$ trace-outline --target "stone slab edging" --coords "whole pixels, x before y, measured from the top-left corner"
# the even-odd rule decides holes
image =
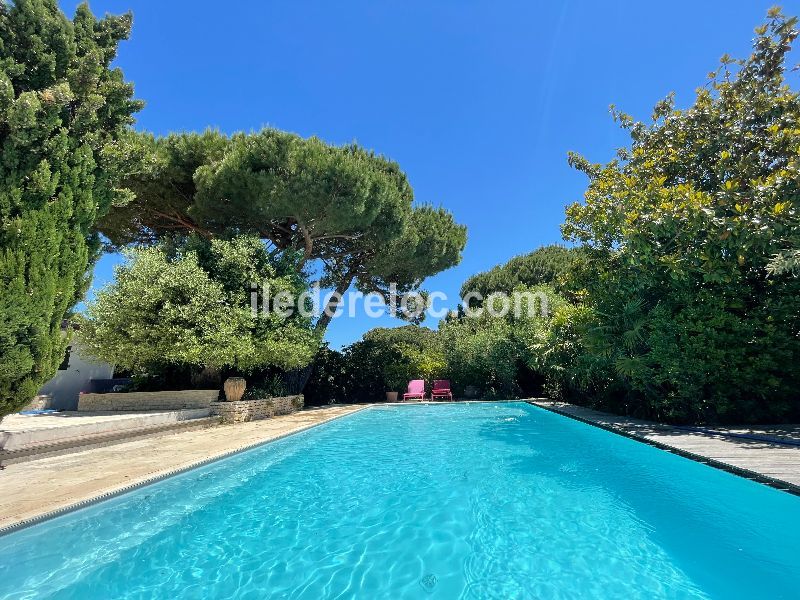
[[[277,435],[271,438],[255,442],[197,461],[172,469],[147,476],[143,479],[107,491],[44,513],[4,526],[0,528],[0,537],[81,509],[118,496],[137,489],[172,477],[231,456],[284,438],[359,412],[369,408],[387,406],[432,405],[480,403],[495,403],[520,402],[520,400],[457,400],[449,402],[425,400],[424,401],[390,402],[382,401],[360,405],[358,403],[349,405],[358,407],[353,410],[316,423],[309,424]],[[314,412],[313,408],[298,411],[291,414],[299,414],[303,412]]]
[[[104,448],[123,443],[172,434],[183,433],[198,429],[205,429],[220,424],[219,419],[214,417],[201,417],[152,426],[141,429],[127,429],[116,432],[101,434],[89,435],[53,443],[36,445],[14,450],[0,450],[0,470],[10,465],[85,451],[93,449]]]
[[[331,417],[325,420],[300,426],[294,429],[279,434],[268,439],[250,443],[201,460],[182,465],[176,468],[150,475],[141,480],[111,489],[105,492],[23,520],[0,528],[0,537],[10,534],[15,532],[119,496],[137,489],[181,474],[194,469],[214,463],[229,457],[285,438],[360,412],[374,405],[365,404],[359,407],[356,403],[357,408],[351,411]],[[305,411],[298,411],[297,415]]]
[[[77,409],[79,412],[94,411],[145,411],[208,408],[211,402],[215,401],[219,395],[219,389],[205,389],[203,390],[179,390],[148,392],[117,392],[95,393],[80,393]]]
[[[613,425],[598,422],[540,403],[543,399],[529,399],[524,402],[564,417],[569,418],[648,445],[659,449],[729,473],[776,489],[800,497],[800,486],[741,467],[676,447],[632,432]],[[654,423],[653,425],[666,430],[672,429],[669,425]]]
[[[33,421],[28,421],[22,424],[18,421],[8,429],[3,429],[0,424],[0,455],[4,451],[14,451],[68,443],[79,445],[85,440],[100,436],[109,436],[140,431],[210,417],[210,408],[150,411],[130,411],[120,412],[106,411],[88,412],[66,411],[54,414],[56,421],[45,415],[46,424],[41,427],[38,415]],[[115,417],[112,419],[103,419],[106,417]]]

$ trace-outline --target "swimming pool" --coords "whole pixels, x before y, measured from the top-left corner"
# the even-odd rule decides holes
[[[514,402],[374,407],[0,538],[0,597],[9,598],[482,598],[796,598],[800,576],[800,498],[523,403]]]

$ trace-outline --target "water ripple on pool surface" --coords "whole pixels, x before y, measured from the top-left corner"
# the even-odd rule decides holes
[[[377,407],[4,537],[0,546],[0,595],[10,598],[409,598],[640,598],[793,597],[800,574],[800,499],[522,403]]]

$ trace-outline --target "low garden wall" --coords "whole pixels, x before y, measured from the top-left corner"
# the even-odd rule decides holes
[[[269,418],[275,415],[290,414],[302,408],[304,404],[304,395],[289,396],[263,399],[241,400],[232,402],[226,401],[212,402],[211,407],[212,415],[220,416],[223,423],[236,423]]]
[[[78,411],[133,411],[170,410],[207,408],[219,398],[219,390],[183,390],[181,391],[138,392],[112,393],[84,393],[80,395],[78,403]]]
[[[35,396],[33,400],[27,405],[22,409],[23,411],[32,410],[37,410],[52,409],[52,395],[46,394]]]

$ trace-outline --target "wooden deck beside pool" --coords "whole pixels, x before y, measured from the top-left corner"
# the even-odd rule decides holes
[[[726,467],[730,470],[800,495],[800,425],[785,425],[745,427],[706,428],[720,433],[711,433],[693,428],[672,426],[610,414],[571,404],[532,398],[529,403],[587,422],[687,455]],[[771,438],[784,443],[777,443],[757,438]]]

